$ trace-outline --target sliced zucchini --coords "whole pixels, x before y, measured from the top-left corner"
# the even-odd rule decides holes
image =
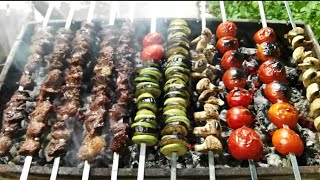
[[[183,91],[171,91],[169,92],[164,95],[164,99],[167,99],[173,97],[177,97],[189,99],[189,93],[187,93]]]
[[[166,104],[168,105],[164,106],[163,111],[164,112],[170,109],[178,109],[183,111],[186,112],[186,108],[182,105],[178,103],[174,103],[176,104]]]
[[[141,126],[135,126],[134,129],[135,133],[134,131],[134,136],[137,135],[151,135],[156,136],[157,132],[157,129],[147,127]]]
[[[151,82],[147,82],[142,85],[142,83],[139,83],[136,87],[135,97],[137,97],[141,95],[143,93],[147,92],[151,94],[156,98],[160,97],[161,93],[161,91],[158,84],[156,84]]]
[[[165,57],[166,59],[172,55],[175,54],[181,54],[185,56],[185,57],[189,57],[190,53],[189,55],[189,48],[186,46],[180,43],[174,43],[170,45],[165,53]]]
[[[185,124],[188,129],[190,126],[190,120],[185,116],[172,116],[170,117],[169,117],[165,119],[165,123],[167,124],[175,122],[181,122]]]
[[[137,98],[138,102],[142,101],[144,99],[149,98],[153,98],[154,99],[153,95],[149,93],[143,93]]]
[[[178,116],[185,116],[186,118],[186,112],[179,109],[170,109],[166,111],[164,111],[163,115],[164,119],[168,119],[169,117]]]
[[[167,104],[178,103],[185,107],[186,108],[188,107],[190,103],[188,99],[177,97],[171,97],[173,98],[169,98],[165,100],[164,105],[165,107]]]
[[[184,26],[188,27],[188,26],[187,22],[183,19],[178,18],[176,19],[171,20],[169,27],[176,26]]]
[[[188,146],[184,145],[186,144],[180,143],[173,143],[175,144],[170,144],[163,146],[160,150],[160,151],[164,156],[171,157],[172,153],[175,152],[177,153],[177,156],[182,156],[186,154],[188,149]]]
[[[157,137],[156,137],[152,135],[148,135],[144,134],[145,135],[136,135],[132,137],[132,141],[137,144],[145,143],[147,147],[148,146],[152,146],[156,145],[158,141]]]
[[[143,126],[144,127],[156,129],[156,125],[152,123],[146,122],[136,122],[132,124],[131,127],[133,129],[137,126]]]

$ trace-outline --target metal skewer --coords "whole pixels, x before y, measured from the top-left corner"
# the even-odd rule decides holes
[[[137,180],[143,180],[144,178],[145,161],[146,151],[146,145],[145,143],[141,143],[140,146],[139,162],[138,169],[138,173]],[[156,32],[156,22],[157,16],[156,12],[158,11],[156,11],[152,14],[151,23],[150,32]],[[154,10],[154,7],[150,7],[153,8]]]
[[[33,156],[26,156],[24,164],[20,178],[20,180],[27,180],[28,176],[28,175],[32,161]],[[50,2],[48,9],[44,18],[43,25],[42,23],[42,28],[45,28],[47,25],[49,20],[52,13],[53,8],[53,4],[51,3]],[[23,91],[24,87],[20,85],[18,89],[19,91]],[[27,72],[25,73],[30,73],[28,72]]]
[[[296,26],[292,13],[289,5],[287,1],[284,1],[285,6],[290,20],[290,22],[292,26],[292,28],[296,28]]]
[[[214,159],[214,155],[212,151],[209,151],[208,154],[209,170],[209,179],[211,180],[215,180],[216,178],[215,172]],[[202,32],[206,27],[206,19],[205,15],[206,3],[205,1],[201,1],[200,3],[200,7],[202,22]],[[221,6],[221,0],[220,3],[221,12],[224,11],[224,15],[222,15],[224,18],[224,22],[226,21],[225,17],[224,4],[222,8]],[[223,5],[223,2],[222,3]]]
[[[54,160],[53,166],[50,178],[50,180],[56,180],[57,178],[59,167],[61,157],[59,156],[58,158],[57,156]],[[75,9],[75,6],[72,4],[70,4],[71,7],[70,8],[66,22],[65,27],[67,29],[69,29],[70,28],[74,13]]]
[[[298,166],[297,160],[295,154],[291,153],[289,153],[290,160],[292,165],[292,167],[294,174],[295,180],[301,180],[301,177],[300,172]],[[283,128],[288,129],[290,128],[286,125],[283,125]]]
[[[290,158],[294,174],[296,180],[301,180],[301,176],[299,171],[298,164],[296,158],[296,157],[293,153],[289,153]],[[258,1],[259,7],[261,18],[262,24],[264,28],[267,27],[266,17],[265,16],[265,12],[264,10],[262,1]],[[287,9],[288,13],[290,13],[289,16],[290,17],[291,12],[289,7],[285,6],[290,10]],[[283,129],[284,128],[290,129],[289,128],[287,125],[283,125]],[[290,20],[292,23],[291,19]],[[293,24],[292,26],[294,26]],[[292,18],[292,15],[291,16]]]
[[[224,1],[219,1],[220,5],[220,9],[223,22],[226,22],[227,21],[225,8],[224,3]]]

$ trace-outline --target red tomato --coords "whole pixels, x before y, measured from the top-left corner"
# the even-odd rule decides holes
[[[261,43],[263,44],[258,45],[257,54],[257,58],[258,56],[259,60],[264,62],[268,60],[274,60],[280,57],[280,50],[278,46],[272,43],[266,42]]]
[[[244,60],[244,55],[240,52],[236,50],[230,50],[226,52],[225,52],[222,58],[221,65],[226,70],[232,67],[241,68]]]
[[[284,65],[283,65],[278,61],[274,60],[270,60],[261,64],[258,70],[258,74],[259,78],[262,82],[266,84],[270,83],[274,81],[278,81],[283,83],[286,82],[286,71]]]
[[[269,42],[274,43],[276,40],[276,35],[273,29],[269,27],[265,27],[267,28],[262,28],[255,33],[254,37],[254,41],[258,44],[260,44],[264,42]]]
[[[227,51],[230,50],[234,50],[238,49],[239,45],[239,43],[237,39],[233,37],[229,36],[225,36],[227,37],[223,37],[219,39],[216,45],[216,47],[221,54],[223,54]]]
[[[286,155],[290,153],[294,153],[297,156],[303,155],[302,154],[304,150],[304,146],[303,142],[298,134],[294,131],[289,129],[283,128],[282,128],[275,131],[272,137],[272,143],[274,147],[275,147],[277,151],[284,155]]]
[[[268,100],[272,103],[277,103],[278,101],[289,102],[290,95],[290,91],[288,87],[282,83],[276,82],[272,82],[268,84],[267,84],[264,90],[264,94]]]
[[[246,127],[242,127],[233,131],[230,136],[228,140],[228,148],[231,155],[235,158],[239,160],[249,160],[247,159],[259,160],[262,158],[263,152],[263,144],[259,136],[253,129]]]
[[[222,79],[225,86],[229,91],[235,88],[236,87],[244,88],[246,85],[246,79],[244,73],[240,69],[236,68],[229,68],[224,74]]]
[[[253,99],[253,94],[251,93],[247,90],[242,88],[236,87],[233,90],[228,93],[227,98],[227,102],[230,107],[232,107],[241,106],[246,107],[250,105]]]
[[[157,32],[153,33],[150,33],[145,36],[143,40],[143,46],[144,48],[148,46],[156,44],[161,45],[161,44],[163,40],[163,36],[159,33],[155,33]]]
[[[291,129],[295,127],[298,121],[298,115],[299,115],[297,111],[291,104],[283,102],[279,102],[274,104],[269,108],[268,113],[269,120],[276,126],[279,128],[282,128],[284,124],[285,125],[288,125]]]
[[[217,26],[216,35],[218,39],[219,39],[226,36],[236,37],[237,32],[237,28],[235,24],[234,23],[230,21],[225,21],[227,22],[220,23],[218,27]]]
[[[142,53],[141,54],[141,59],[144,61],[151,60],[149,59],[159,60],[163,57],[164,53],[164,49],[163,49],[162,45],[152,45],[150,46],[149,46],[143,49]]]
[[[226,119],[228,126],[234,129],[237,129],[244,126],[250,126],[253,121],[253,118],[251,113],[248,109],[241,106],[236,106],[238,107],[233,107],[228,110],[226,114]]]

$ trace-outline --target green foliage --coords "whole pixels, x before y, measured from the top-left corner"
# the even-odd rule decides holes
[[[293,14],[295,20],[303,21],[306,24],[310,25],[319,42],[320,38],[320,2],[316,1],[289,1],[289,5]],[[225,1],[225,6],[228,19],[255,19],[259,20],[260,18],[259,7],[257,1]],[[283,1],[265,1],[263,2],[267,20],[289,20]],[[218,1],[211,1],[208,5],[209,12],[215,16],[221,18],[219,3]]]

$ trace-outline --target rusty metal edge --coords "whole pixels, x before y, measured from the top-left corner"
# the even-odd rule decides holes
[[[257,173],[259,177],[282,176],[293,176],[292,167],[257,167]],[[249,168],[216,168],[216,177],[250,177],[250,172]],[[207,177],[209,173],[208,168],[185,168],[183,169],[177,169],[177,177]],[[20,175],[23,166],[15,165],[0,165],[0,175],[5,176]],[[159,168],[145,168],[145,177],[170,177],[170,168],[165,168],[161,169]],[[302,177],[309,176],[320,177],[320,166],[301,166],[299,167]],[[81,177],[82,173],[82,169],[74,167],[60,167],[58,174],[60,176],[74,176]],[[90,177],[111,177],[111,168],[92,168],[90,172]],[[45,176],[51,174],[51,167],[35,166],[31,166],[29,174],[32,175],[38,175]],[[121,168],[118,172],[118,177],[136,177],[138,169],[136,168]]]

